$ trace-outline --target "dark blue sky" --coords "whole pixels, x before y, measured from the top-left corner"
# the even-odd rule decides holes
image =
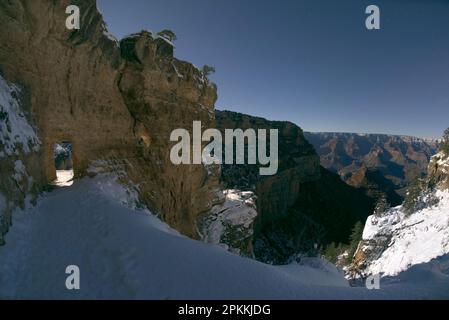
[[[227,109],[278,120],[289,120],[309,131],[337,131],[406,134],[438,138],[444,129],[449,126],[449,0],[340,0],[264,0],[97,0],[111,33],[119,38],[142,29],[157,31],[168,27],[177,33],[176,56],[200,66],[208,64],[216,67],[217,72],[211,78],[218,86],[219,99],[216,105],[218,109]],[[379,5],[381,12],[381,31],[368,31],[365,27],[365,8],[371,4]]]

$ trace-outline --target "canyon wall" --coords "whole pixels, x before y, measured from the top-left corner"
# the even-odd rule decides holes
[[[302,129],[289,121],[271,121],[261,118],[234,112],[216,110],[216,126],[224,134],[225,129],[277,129],[279,133],[279,170],[275,176],[259,176],[259,165],[223,165],[221,179],[225,188],[255,192],[258,214],[254,226],[253,246],[256,258],[265,262],[278,263],[287,263],[296,253],[317,253],[322,246],[332,242],[347,242],[352,228],[357,221],[363,222],[373,209],[373,201],[365,195],[365,190],[352,187],[346,184],[335,174],[320,166],[319,157],[313,147],[304,136]]]
[[[201,120],[206,127],[214,127],[214,104],[217,97],[215,86],[193,65],[174,58],[172,43],[148,31],[143,31],[123,39],[120,43],[111,37],[97,8],[95,0],[52,1],[48,0],[13,0],[0,2],[0,73],[8,83],[17,85],[25,97],[21,105],[27,112],[29,119],[39,138],[39,150],[26,154],[19,150],[16,156],[24,158],[26,170],[33,181],[35,194],[56,178],[52,147],[56,142],[69,141],[73,147],[73,161],[76,178],[85,176],[93,162],[104,171],[124,173],[123,177],[136,187],[143,202],[172,226],[188,236],[198,239],[197,223],[214,205],[223,201],[222,197],[217,196],[219,167],[207,170],[202,165],[176,166],[169,161],[171,130],[178,128],[191,129],[193,120]],[[18,198],[24,198],[27,191],[19,187],[15,189],[2,182],[2,197],[10,208],[2,213],[5,226],[10,223],[11,208],[19,204]],[[65,25],[67,5],[78,5],[81,13],[81,30],[68,30]],[[13,159],[9,157],[1,163],[3,181],[14,175]]]

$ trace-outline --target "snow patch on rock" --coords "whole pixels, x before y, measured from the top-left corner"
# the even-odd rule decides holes
[[[24,178],[28,176],[26,169],[22,161],[21,160],[17,160],[14,165],[15,173],[14,172],[13,179],[18,183],[20,183]]]
[[[388,237],[390,239],[385,250],[381,254],[378,258],[370,263],[367,269],[368,274],[381,274],[393,276],[398,274],[414,265],[428,262],[435,258],[449,253],[449,191],[436,190],[430,196],[435,197],[440,201],[435,205],[426,207],[410,215],[406,215],[402,210],[401,206],[392,209],[384,215],[380,217],[370,216],[367,221],[363,234],[363,239],[365,243]],[[365,244],[364,251],[370,249],[370,244]]]
[[[119,46],[119,42],[117,38],[112,34],[110,33],[106,24],[106,23],[103,22],[102,24],[103,34],[105,36],[110,40],[117,46]]]
[[[237,244],[244,243],[252,238],[253,234],[253,224],[257,214],[255,200],[256,198],[253,192],[231,189],[223,191],[225,198],[223,205],[214,206],[210,214],[205,220],[205,230],[202,238],[208,243],[219,244],[223,245],[231,251],[239,254],[243,251],[247,251],[246,248],[238,248]]]
[[[439,169],[442,173],[447,174],[449,173],[449,156],[447,156],[444,152],[440,152],[432,158],[432,161],[436,162],[436,163],[438,166],[438,171]]]
[[[38,151],[41,143],[34,128],[29,124],[23,112],[20,107],[17,96],[20,94],[20,90],[16,85],[8,83],[0,74],[0,158],[2,157],[14,155],[19,155],[20,151],[27,153],[34,151]]]

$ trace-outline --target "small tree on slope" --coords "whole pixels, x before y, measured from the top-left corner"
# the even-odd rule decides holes
[[[440,151],[446,152],[444,153],[449,156],[449,128],[447,128],[444,132],[443,137],[443,141],[440,147]]]
[[[385,195],[382,195],[380,199],[378,201],[375,208],[374,213],[375,216],[381,216],[385,213],[390,209],[390,204],[389,204]]]
[[[350,243],[348,251],[349,255],[348,256],[349,259],[352,259],[354,255],[355,254],[359,244],[362,239],[363,232],[364,228],[364,225],[359,220],[354,226],[350,238]]]
[[[417,178],[415,180],[411,182],[407,189],[406,195],[402,206],[405,214],[410,215],[414,213],[414,212],[418,210],[422,195],[423,195],[425,188],[425,182],[423,179]]]

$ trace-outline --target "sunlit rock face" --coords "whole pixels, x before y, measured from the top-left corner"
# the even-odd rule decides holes
[[[126,38],[120,44],[108,34],[103,20],[94,0],[55,1],[43,0],[32,1],[22,0],[0,1],[0,43],[0,71],[4,79],[22,88],[23,97],[21,107],[26,110],[39,142],[39,150],[28,153],[23,163],[37,190],[57,179],[52,145],[61,141],[70,141],[73,145],[73,165],[75,178],[86,175],[91,162],[101,160],[105,171],[120,171],[123,182],[130,181],[138,188],[141,200],[173,227],[192,237],[198,237],[197,224],[210,210],[213,205],[223,201],[222,197],[218,196],[218,170],[206,170],[202,165],[192,166],[174,166],[169,159],[171,130],[178,128],[191,129],[193,120],[201,120],[205,126],[214,127],[213,107],[217,97],[215,85],[209,82],[193,64],[180,61],[173,57],[173,46],[163,39],[145,31]],[[82,14],[81,30],[66,30],[66,6],[78,5]],[[2,177],[14,174],[14,161],[8,161],[8,165],[2,164]],[[7,203],[24,192],[18,191],[3,193]]]
[[[118,84],[126,105],[135,123],[135,131],[145,142],[140,150],[141,160],[145,161],[144,173],[143,177],[152,176],[142,181],[142,171],[131,172],[132,177],[141,187],[141,193],[161,215],[165,221],[176,227],[182,232],[193,237],[197,235],[197,222],[201,215],[207,215],[213,205],[223,200],[217,195],[219,167],[207,169],[202,165],[174,165],[170,160],[170,149],[173,144],[168,140],[172,131],[179,128],[185,129],[192,133],[193,121],[201,121],[203,128],[211,128],[215,127],[214,104],[217,98],[216,87],[192,64],[174,59],[167,47],[171,44],[147,31],[124,38],[120,43],[124,62],[124,66]]]

